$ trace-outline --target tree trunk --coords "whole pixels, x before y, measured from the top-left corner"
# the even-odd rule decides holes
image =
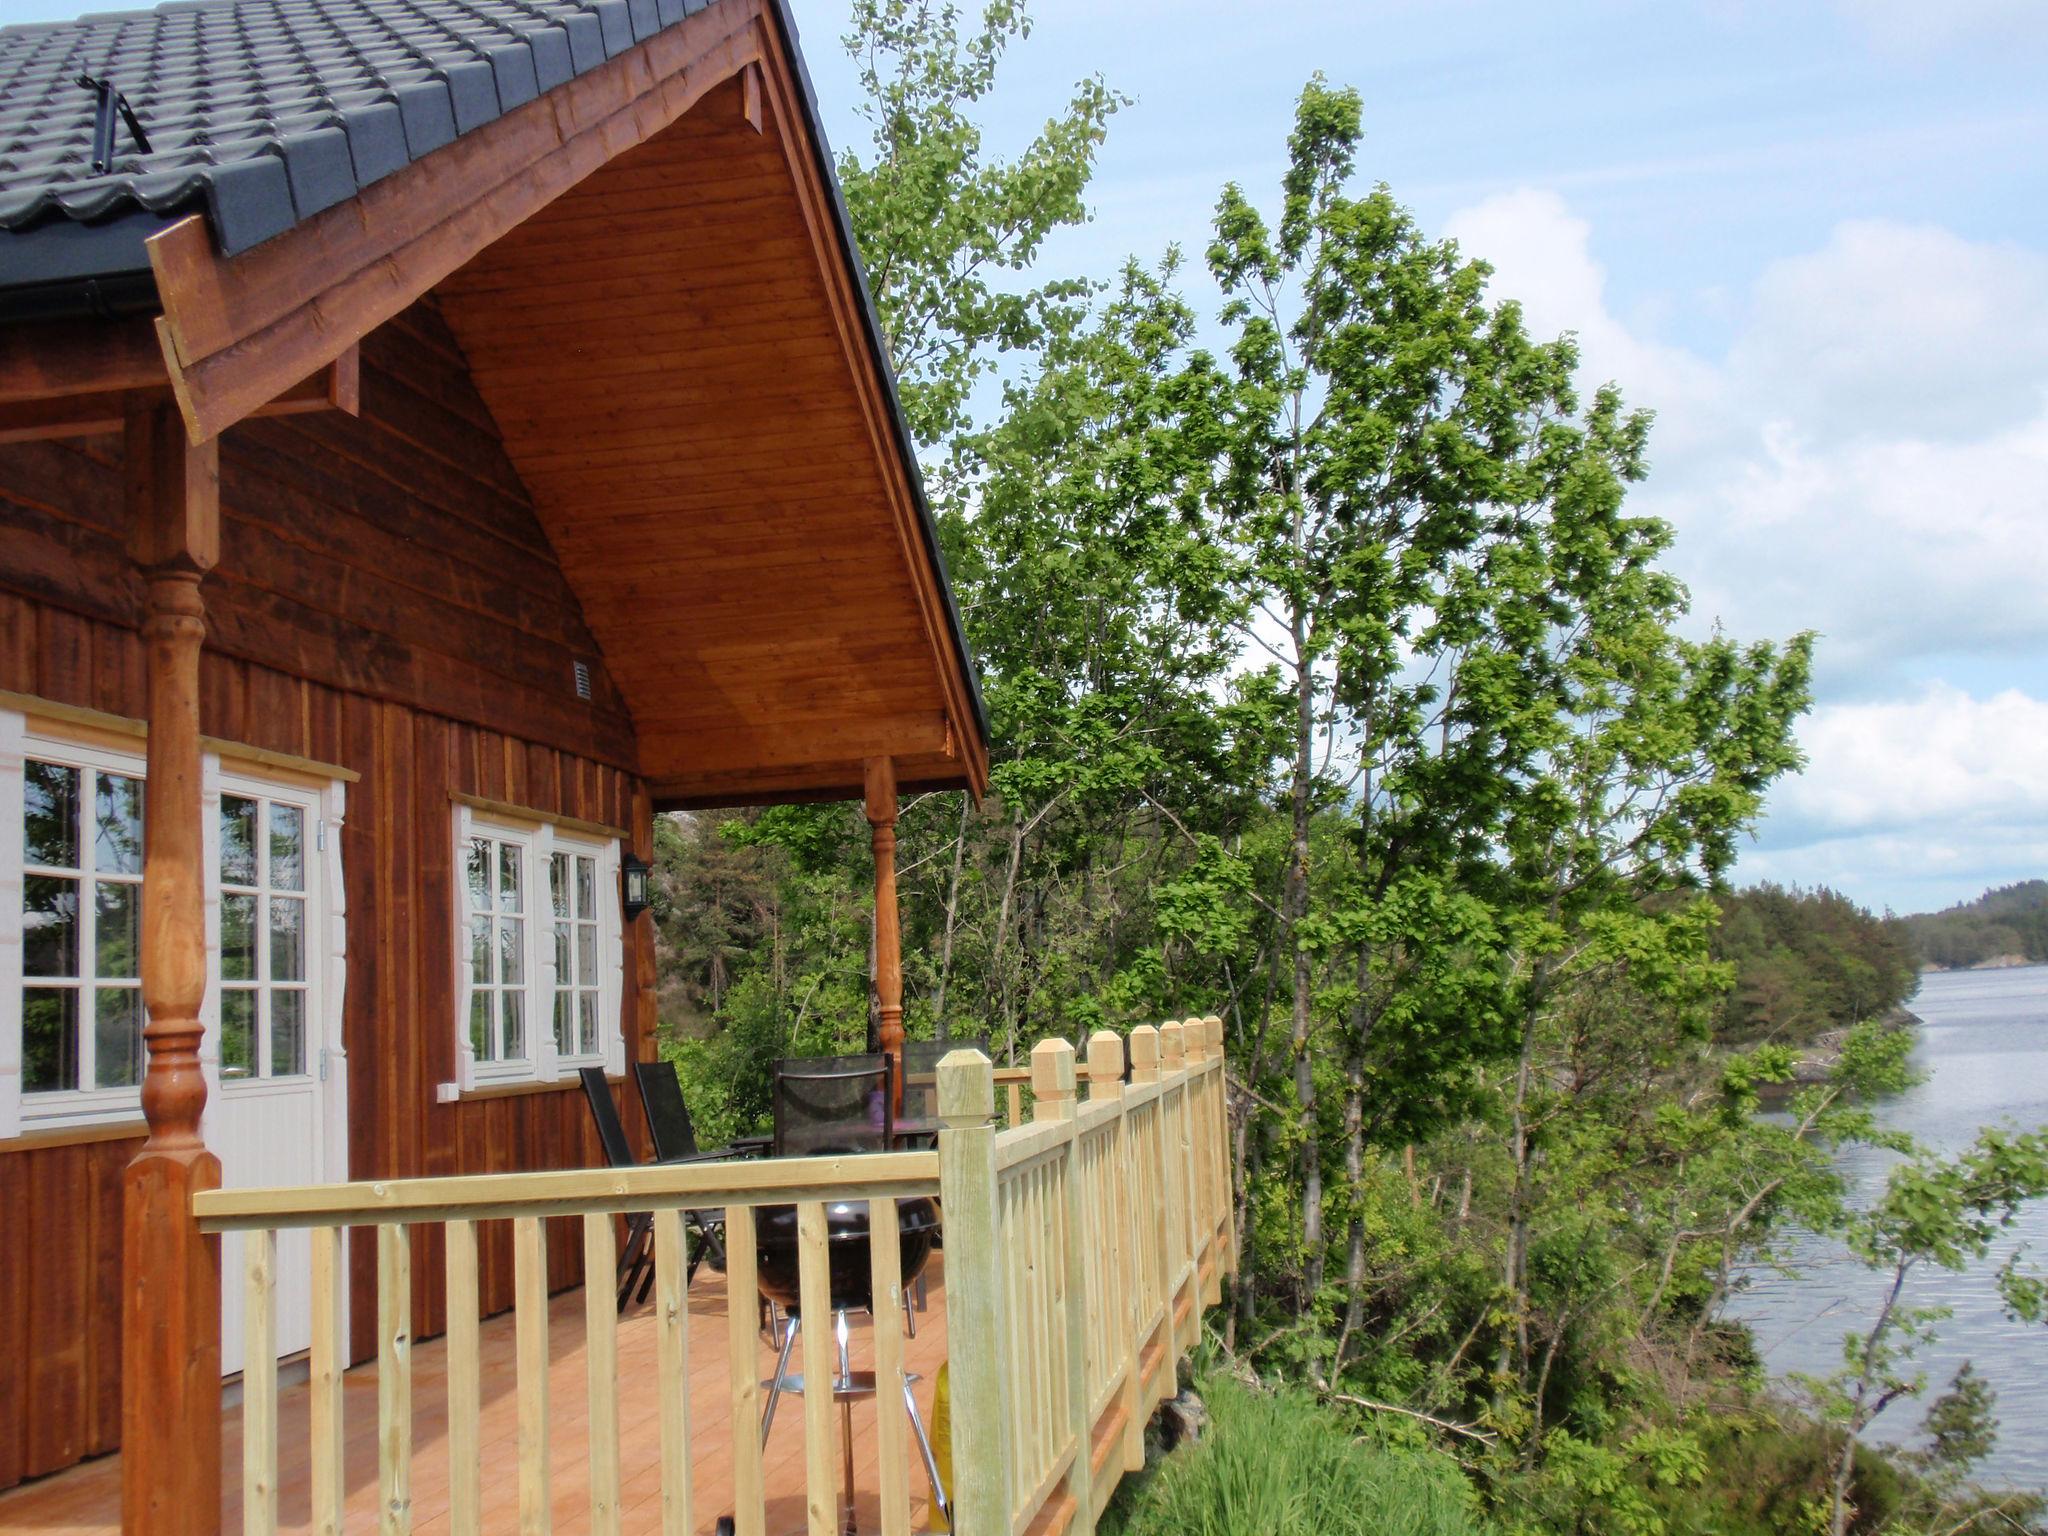
[[[945,919],[934,1003],[937,1035],[942,1039],[951,1038],[946,1012],[946,1000],[954,948],[960,886],[963,874],[965,845],[972,815],[972,798],[963,793],[961,797],[961,816],[945,907]]]
[[[1294,1069],[1296,1103],[1302,1123],[1302,1238],[1305,1257],[1305,1304],[1313,1306],[1324,1278],[1322,1150],[1316,1132],[1315,1088],[1308,1046],[1312,1022],[1312,968],[1310,955],[1300,941],[1299,927],[1309,908],[1309,869],[1315,709],[1313,664],[1308,652],[1305,616],[1297,610],[1292,620],[1296,674],[1296,734],[1290,798],[1291,841],[1283,900],[1284,944],[1292,959],[1291,1046]]]

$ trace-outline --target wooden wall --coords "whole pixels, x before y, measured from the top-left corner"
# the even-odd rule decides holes
[[[630,829],[643,857],[651,852],[650,806],[635,766],[634,729],[445,326],[422,307],[364,344],[362,419],[314,415],[249,423],[223,439],[223,555],[205,586],[210,632],[202,672],[202,729],[210,735],[354,770],[342,847],[350,924],[344,1036],[350,1064],[350,1171],[354,1178],[589,1165],[602,1160],[580,1091],[568,1087],[439,1106],[434,1089],[455,1077],[452,796],[460,792]],[[118,1429],[119,1173],[136,1142],[100,1139],[61,1145],[0,1142],[0,1205],[9,1227],[0,1247],[0,1488],[114,1447]],[[122,547],[119,442],[96,439],[0,447],[0,689],[137,719],[147,714],[138,583]],[[650,1048],[653,1017],[652,930],[637,924],[626,987],[629,1061]],[[428,1334],[444,1327],[437,1248],[423,1240],[414,1251],[416,1328]],[[509,1234],[485,1230],[482,1293],[487,1312],[511,1305]],[[372,1353],[371,1244],[354,1252],[356,1357]],[[580,1281],[580,1241],[566,1226],[551,1236],[551,1279],[557,1287]],[[594,699],[575,697],[573,662],[592,669]]]

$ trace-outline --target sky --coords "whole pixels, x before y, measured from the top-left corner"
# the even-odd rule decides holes
[[[1093,188],[1094,220],[1050,245],[1043,269],[1103,274],[1176,243],[1199,258],[1219,188],[1232,179],[1273,210],[1295,96],[1312,70],[1363,93],[1362,179],[1386,182],[1428,228],[1494,265],[1496,295],[1520,299],[1539,334],[1577,333],[1588,387],[1610,380],[1657,415],[1650,477],[1635,501],[1677,527],[1673,564],[1694,595],[1694,625],[1752,639],[1817,630],[1816,707],[1799,732],[1809,767],[1779,787],[1735,878],[1830,885],[1879,910],[1927,911],[2048,870],[2048,86],[2048,6],[2033,0],[1645,3],[1236,4],[1036,0],[1034,34],[1011,54],[987,114],[992,150],[1020,146],[1084,74],[1098,73],[1135,102],[1113,120]],[[829,131],[841,146],[860,143],[854,72],[839,50],[844,4],[793,0]],[[1198,309],[1217,307],[1198,268],[1187,280]]]
[[[1134,101],[1113,120],[1093,188],[1094,220],[1050,243],[1042,270],[1103,275],[1175,243],[1199,257],[1219,188],[1232,179],[1273,208],[1295,96],[1312,70],[1361,91],[1366,109],[1360,177],[1387,183],[1426,227],[1494,265],[1496,294],[1521,300],[1537,332],[1578,334],[1588,387],[1610,380],[1657,415],[1650,478],[1635,503],[1676,525],[1673,565],[1694,594],[1694,624],[1749,639],[1818,631],[1816,707],[1799,732],[1810,764],[1778,789],[1736,878],[1830,885],[1877,909],[1929,910],[2048,870],[2048,86],[2048,7],[2039,0],[1503,0],[1266,0],[1035,0],[1033,35],[1010,54],[986,113],[991,151],[1020,147],[1084,75],[1099,74]],[[840,48],[847,0],[792,0],[830,136],[841,147],[862,142],[855,74]],[[0,0],[0,19],[42,19],[117,7],[66,0]],[[1197,264],[1188,295],[1205,314],[1218,307]]]

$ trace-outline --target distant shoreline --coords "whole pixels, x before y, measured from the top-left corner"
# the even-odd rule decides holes
[[[1983,971],[2029,968],[2048,965],[2048,961],[2037,960],[2016,954],[2002,954],[1964,966],[1947,966],[1932,962],[1922,963],[1919,974]]]

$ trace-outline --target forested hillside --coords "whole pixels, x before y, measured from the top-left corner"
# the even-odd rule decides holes
[[[1904,921],[1918,952],[1927,964],[1944,968],[1963,968],[2009,958],[2048,963],[2048,880],[2031,880],[1991,890],[1975,900],[1933,913],[1910,916]]]
[[[1800,1044],[1825,1031],[1883,1016],[1906,1001],[1917,984],[1918,958],[1905,921],[1875,915],[1839,893],[1823,888],[1808,891],[1766,883],[1716,897],[1723,915],[1714,945],[1716,955],[1734,968],[1722,1010],[1718,1033],[1732,1042],[1777,1041]]]
[[[1718,1305],[1782,1220],[1847,1225],[1831,1149],[1874,1131],[1858,1096],[1904,1082],[1906,1035],[1852,1031],[1833,1080],[1758,1118],[1758,1085],[1790,1077],[1793,1039],[1885,1009],[1911,979],[1895,931],[1830,893],[1726,892],[1727,874],[1773,783],[1800,762],[1793,730],[1808,703],[1809,636],[1686,638],[1687,596],[1665,564],[1673,530],[1629,503],[1647,469],[1651,422],[1614,386],[1582,389],[1574,341],[1533,335],[1483,267],[1428,231],[1363,166],[1360,96],[1311,77],[1273,186],[1220,186],[1207,250],[1142,252],[1117,273],[1041,273],[1046,236],[1083,218],[1095,152],[1125,102],[1091,77],[1015,157],[982,144],[977,108],[1027,27],[1007,2],[976,18],[900,0],[855,8],[868,139],[840,165],[985,686],[995,746],[987,803],[932,793],[908,800],[897,828],[908,1031],[986,1039],[1000,1061],[1042,1039],[1201,1013],[1225,1018],[1244,1274],[1216,1322],[1218,1369],[1274,1398],[1226,1417],[1289,1438],[1288,1464],[1320,1479],[1363,1438],[1379,1449],[1342,1486],[1403,1489],[1420,1526],[1331,1511],[1295,1528],[1746,1533],[1969,1530],[1967,1455],[1905,1469],[1860,1447],[1912,1345],[1889,1315],[1806,1407],[1762,1395],[1747,1338]],[[861,1047],[870,1030],[871,861],[862,811],[850,803],[665,819],[657,834],[664,1024],[707,1137],[760,1123],[773,1056]],[[1188,1530],[1191,1498],[1217,1533],[1271,1529],[1226,1503],[1263,1457],[1223,1448],[1117,1515],[1131,1531]],[[2026,1140],[2001,1149],[1965,1187],[1984,1212],[2048,1173]],[[1934,1225],[1874,1226],[1858,1250],[1885,1263]],[[1976,1240],[1944,1229],[1933,1259],[1944,1264]],[[2038,1512],[2006,1500],[2003,1530]]]

